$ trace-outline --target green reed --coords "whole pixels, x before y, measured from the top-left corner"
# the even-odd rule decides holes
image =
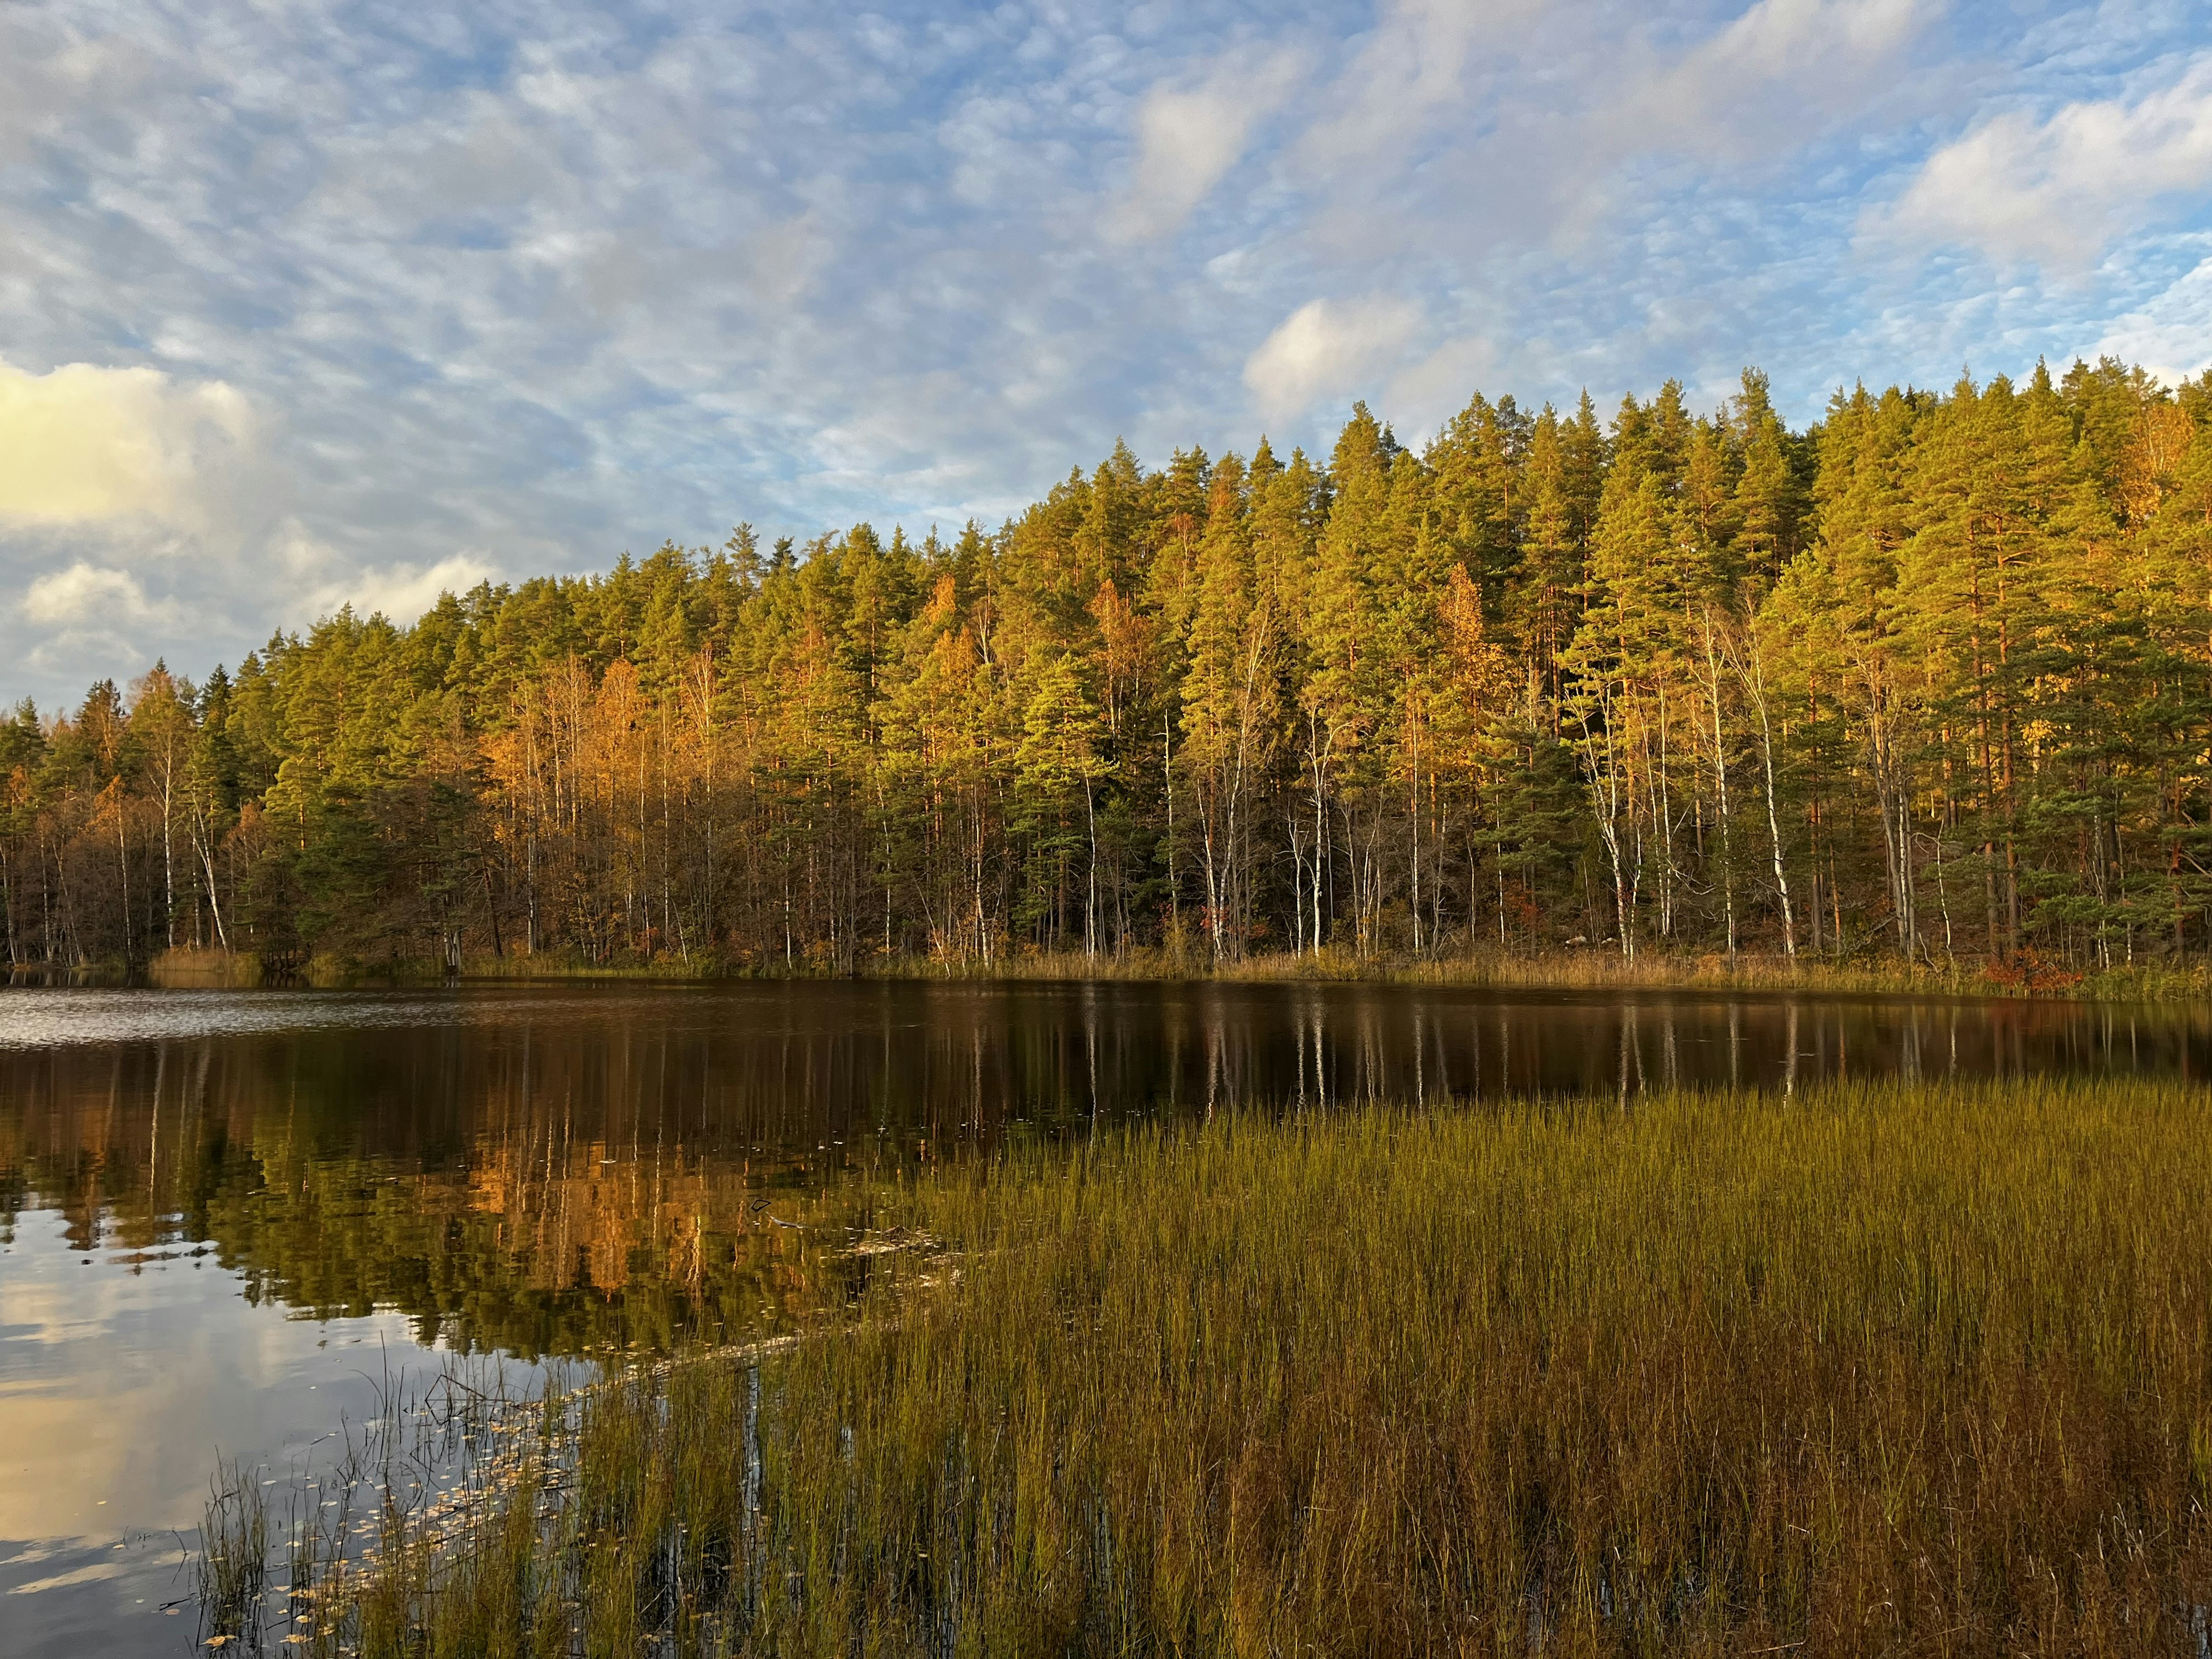
[[[203,1548],[194,1561],[203,1644],[218,1650],[259,1631],[261,1607],[266,1591],[269,1535],[267,1505],[258,1468],[250,1472],[234,1462],[219,1466],[203,1514]]]
[[[1842,1085],[1792,1097],[1714,1095],[1268,1120],[1253,1115],[1115,1133],[1070,1154],[1030,1153],[878,1193],[878,1214],[937,1247],[873,1254],[854,1308],[789,1348],[642,1371],[576,1396],[504,1484],[444,1530],[398,1538],[356,1571],[331,1646],[381,1654],[2200,1653],[2212,1582],[2212,1163],[2204,1094],[2179,1085],[2047,1082],[2017,1085]]]

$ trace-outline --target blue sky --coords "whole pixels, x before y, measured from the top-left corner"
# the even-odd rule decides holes
[[[1419,438],[1478,389],[1536,401],[1646,392],[1672,374],[1710,405],[1753,362],[1801,423],[1850,380],[1936,383],[2111,350],[2174,380],[2212,363],[2212,8],[2041,0],[1407,0],[1407,3],[634,7],[482,4],[446,19],[410,5],[52,0],[0,9],[0,696],[57,706],[100,674],[129,678],[159,653],[192,674],[346,601],[411,617],[445,585],[607,564],[623,550],[718,541],[741,519],[767,532],[998,519],[1126,437],[1147,463],[1178,447],[1323,446],[1355,397]]]

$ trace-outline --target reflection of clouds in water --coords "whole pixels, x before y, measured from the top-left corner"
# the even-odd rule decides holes
[[[197,1524],[215,1451],[251,1458],[276,1455],[324,1434],[343,1409],[360,1415],[371,1390],[355,1368],[380,1372],[380,1348],[397,1364],[432,1364],[397,1314],[319,1323],[276,1318],[244,1301],[240,1278],[204,1258],[158,1261],[137,1271],[102,1253],[88,1265],[68,1246],[58,1214],[36,1211],[18,1218],[15,1242],[0,1257],[0,1296],[9,1316],[0,1343],[0,1539],[113,1543],[125,1526],[188,1528]]]
[[[275,1318],[242,1299],[240,1279],[204,1259],[180,1255],[134,1267],[101,1253],[89,1265],[68,1246],[59,1215],[37,1211],[18,1218],[15,1242],[0,1257],[0,1298],[9,1314],[0,1334],[0,1595],[9,1610],[1,1618],[38,1652],[86,1651],[94,1632],[104,1653],[170,1652],[179,1635],[161,1608],[190,1586],[177,1576],[181,1548],[197,1524],[216,1454],[295,1468],[342,1418],[366,1416],[374,1392],[365,1373],[436,1363],[410,1340],[407,1322],[396,1315],[315,1323]]]
[[[101,1556],[74,1565],[65,1565],[82,1552],[62,1547],[36,1547],[13,1559],[10,1565],[57,1564],[52,1575],[11,1586],[9,1594],[27,1595],[52,1591],[121,1577],[128,1570],[128,1563]]]
[[[59,1213],[36,1210],[16,1216],[12,1240],[0,1257],[0,1626],[11,1631],[10,1653],[173,1653],[184,1639],[163,1607],[191,1589],[181,1556],[197,1526],[216,1455],[295,1469],[328,1449],[315,1446],[343,1419],[367,1416],[386,1364],[420,1370],[437,1362],[411,1340],[407,1320],[394,1314],[318,1323],[274,1317],[244,1300],[240,1277],[191,1252],[95,1252],[90,1261],[70,1246]]]
[[[450,1024],[466,1019],[526,1017],[528,1006],[520,999],[460,999],[428,994],[35,989],[0,993],[0,1048],[40,1048],[112,1042],[158,1041],[339,1027],[365,1028]]]
[[[2196,1008],[2141,1010],[2056,1003],[1289,985],[806,983],[501,987],[363,993],[10,991],[0,994],[0,1158],[30,1197],[0,1255],[0,1624],[9,1655],[174,1651],[175,1539],[197,1522],[216,1455],[327,1469],[339,1420],[367,1417],[386,1361],[419,1383],[438,1360],[410,1338],[435,1325],[460,1346],[568,1354],[723,1340],[843,1284],[826,1253],[846,1238],[840,1186],[854,1170],[962,1155],[1009,1137],[1080,1139],[1118,1121],[1259,1103],[1278,1110],[1536,1095],[1620,1096],[1679,1085],[1789,1087],[1823,1078],[2142,1072],[2201,1078],[2212,1064],[2212,1017]],[[317,1323],[289,1310],[397,1306],[411,1313]],[[145,1612],[160,1642],[109,1638]],[[251,1272],[262,1299],[246,1303],[242,1279],[206,1248]]]
[[[191,1592],[186,1560],[218,1458],[268,1469],[274,1515],[282,1520],[299,1475],[336,1465],[343,1425],[373,1417],[383,1387],[419,1389],[444,1361],[411,1340],[410,1321],[396,1313],[319,1322],[246,1301],[240,1277],[188,1250],[137,1252],[101,1246],[89,1259],[71,1246],[62,1214],[40,1209],[16,1215],[11,1242],[0,1251],[0,1626],[9,1655],[173,1655],[189,1636],[190,1606],[174,1619],[163,1609]],[[527,1388],[541,1380],[532,1366],[511,1372]]]

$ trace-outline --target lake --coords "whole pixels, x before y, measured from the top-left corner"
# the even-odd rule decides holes
[[[1184,1117],[1249,1105],[1286,1114],[1383,1098],[1465,1110],[1506,1093],[1637,1094],[1674,1085],[1793,1090],[1826,1078],[2135,1073],[2197,1079],[2212,1071],[2212,1019],[2203,1011],[2039,1002],[1679,994],[1520,994],[1334,985],[860,983],[617,985],[394,992],[0,990],[0,1651],[13,1656],[183,1654],[198,1638],[189,1555],[216,1459],[234,1459],[289,1493],[392,1392],[457,1352],[483,1356],[526,1386],[549,1364],[600,1364],[769,1333],[852,1287],[854,1174],[908,1172],[1021,1139],[1072,1140],[1139,1116]]]

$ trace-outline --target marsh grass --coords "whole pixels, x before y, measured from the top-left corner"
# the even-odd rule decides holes
[[[420,1378],[387,1371],[379,1381],[372,1414],[340,1428],[336,1454],[290,1476],[234,1462],[221,1469],[204,1517],[196,1569],[204,1646],[252,1651],[408,1651],[419,1638],[410,1588],[453,1557],[459,1583],[493,1558],[501,1531],[527,1523],[548,1493],[547,1471],[575,1429],[574,1407],[587,1382],[565,1369],[520,1372],[495,1361],[457,1353]],[[484,1585],[465,1598],[474,1617],[488,1617]],[[487,1652],[483,1646],[446,1641],[439,1651]],[[269,1493],[276,1488],[284,1511],[272,1525]],[[514,1618],[493,1601],[489,1616]]]
[[[242,1464],[219,1466],[204,1514],[201,1536],[206,1544],[194,1561],[202,1644],[217,1649],[259,1634],[267,1589],[269,1546],[267,1504],[257,1469],[250,1477]]]
[[[251,988],[264,983],[264,970],[260,960],[250,954],[204,947],[179,946],[161,951],[145,965],[146,982],[160,988]]]
[[[2006,964],[1961,960],[1937,966],[1869,954],[1840,959],[1745,951],[1736,957],[1648,950],[1632,961],[1609,948],[1525,950],[1485,947],[1419,957],[1363,956],[1333,949],[1316,953],[1262,953],[1216,964],[1201,948],[1140,947],[1114,955],[1014,950],[984,960],[902,955],[873,957],[859,965],[857,978],[933,981],[1396,984],[1506,991],[1704,990],[1808,994],[1883,994],[2082,999],[2108,1001],[2179,1001],[2212,995],[2212,969],[2159,961],[2080,973],[2027,956]],[[823,977],[808,969],[722,959],[702,951],[690,956],[599,964],[568,952],[468,957],[459,979],[508,982],[624,981],[678,982]],[[292,979],[315,987],[444,983],[450,979],[442,960],[395,958],[369,963],[319,957],[299,967]],[[245,988],[269,981],[255,957],[204,950],[170,950],[145,970],[150,982],[161,986]],[[91,978],[122,979],[119,966]]]
[[[1343,951],[1255,955],[1215,966],[1202,953],[1143,949],[1113,957],[1068,953],[1011,953],[988,964],[901,959],[870,969],[888,977],[993,980],[1213,981],[1235,983],[1331,982],[1391,984],[1504,991],[1711,990],[1723,992],[2027,998],[2057,997],[2117,1001],[2167,1001],[2203,997],[2212,991],[2212,975],[2203,967],[2154,963],[2079,974],[2028,957],[2008,964],[1960,961],[1936,966],[1870,955],[1839,959],[1745,951],[1732,962],[1723,955],[1647,950],[1632,961],[1608,948],[1509,950],[1487,947],[1419,957],[1362,957]]]
[[[543,1415],[507,1478],[433,1523],[402,1527],[324,1603],[324,1649],[381,1654],[2199,1654],[2212,1590],[2212,1172],[2202,1092],[2166,1084],[2041,1082],[2011,1085],[1840,1085],[1791,1096],[1688,1095],[1421,1112],[1377,1108],[1289,1121],[1247,1115],[1115,1132],[1073,1153],[1024,1152],[876,1194],[878,1218],[931,1248],[878,1253],[845,1318],[780,1352],[726,1355],[616,1378]]]

